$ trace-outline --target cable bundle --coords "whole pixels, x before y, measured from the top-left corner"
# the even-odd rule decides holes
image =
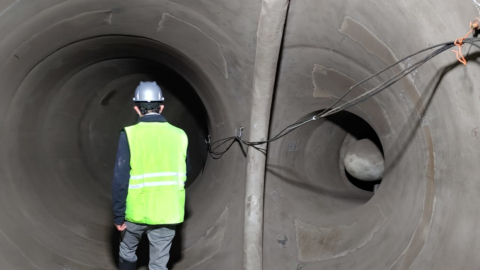
[[[242,127],[239,135],[226,138],[210,143],[210,135],[208,141],[206,141],[208,147],[208,151],[213,159],[219,159],[232,147],[235,142],[239,142],[241,146],[244,145],[252,147],[266,154],[266,150],[257,146],[266,144],[277,140],[285,136],[294,130],[312,121],[343,111],[364,101],[383,91],[423,65],[424,64],[438,55],[456,46],[460,47],[464,44],[470,44],[480,49],[480,46],[475,43],[480,42],[480,38],[465,38],[435,45],[421,50],[402,59],[380,71],[365,79],[349,88],[342,97],[320,113],[307,120],[295,123],[288,126],[269,140],[252,142],[241,139]],[[379,85],[352,99],[342,104],[338,105],[352,90],[375,77],[376,77],[393,67],[412,57],[435,48],[435,50],[422,59],[418,61]],[[460,58],[461,50],[456,51],[458,60],[464,60],[463,54]],[[218,151],[217,149],[226,144],[228,145],[224,150]],[[461,61],[464,65],[467,62]]]

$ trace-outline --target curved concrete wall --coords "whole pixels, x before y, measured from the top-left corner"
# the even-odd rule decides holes
[[[0,79],[2,83],[0,105],[0,216],[0,269],[115,269],[118,240],[112,226],[110,185],[117,138],[122,127],[136,121],[131,109],[131,94],[138,80],[158,80],[167,91],[166,117],[173,123],[185,129],[189,135],[196,176],[189,180],[186,222],[180,228],[172,253],[173,269],[242,269],[246,158],[237,146],[219,160],[206,159],[204,139],[210,133],[213,140],[233,135],[238,126],[250,127],[251,95],[255,61],[257,25],[262,2],[254,1],[183,1],[5,0],[0,2]],[[467,68],[457,63],[453,54],[446,52],[384,92],[344,113],[312,122],[269,146],[264,209],[263,266],[268,269],[474,269],[480,262],[476,254],[480,241],[476,231],[480,218],[475,206],[479,203],[477,134],[479,106],[477,53],[472,54]],[[472,1],[323,1],[291,1],[281,53],[271,120],[271,134],[328,106],[351,85],[403,57],[427,46],[461,37],[478,12]],[[353,114],[362,118],[375,130],[382,144],[386,163],[386,173],[376,194],[358,189],[347,180],[341,163],[343,150],[355,137],[358,120]],[[351,97],[386,79],[385,75],[357,90]],[[415,58],[404,62],[407,67]]]

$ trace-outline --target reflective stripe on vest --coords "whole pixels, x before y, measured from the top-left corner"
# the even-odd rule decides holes
[[[186,177],[186,173],[168,172],[165,172],[161,173],[152,173],[139,175],[133,176],[130,177],[131,180],[136,180],[140,179],[157,177],[174,176],[182,176]]]
[[[129,185],[129,189],[136,189],[146,187],[160,186],[175,185],[183,185],[184,181],[180,180],[178,181],[169,181],[153,182],[149,182],[137,184],[131,184]],[[140,175],[132,176],[131,175],[130,180],[136,180],[150,178],[151,178],[174,176],[186,178],[186,173],[165,172],[161,173],[153,173]]]
[[[178,182],[176,181],[164,181],[162,182],[151,182],[139,184],[131,185],[129,185],[129,189],[135,189],[147,187],[160,186],[177,185],[178,185]]]
[[[186,155],[188,144],[188,139],[184,131],[167,123],[149,122],[141,122],[136,125],[125,128],[131,153],[130,164],[131,169],[126,208],[126,220],[134,223],[154,225],[183,223],[184,218],[185,194],[184,184],[186,180]]]

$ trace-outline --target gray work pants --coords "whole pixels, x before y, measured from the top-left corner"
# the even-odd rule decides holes
[[[169,252],[171,247],[172,241],[175,235],[175,231],[174,226],[156,225],[142,225],[129,222],[125,222],[127,229],[122,234],[122,241],[120,245],[120,257],[125,260],[132,262],[138,261],[135,252],[143,234],[146,233],[150,243],[150,249],[149,270],[167,270],[167,264],[170,256]]]

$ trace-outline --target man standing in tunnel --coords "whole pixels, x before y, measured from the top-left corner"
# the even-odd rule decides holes
[[[189,166],[187,150],[188,144],[188,138],[184,131],[168,123],[162,114],[164,97],[160,88],[155,82],[141,82],[136,89],[134,99],[136,111],[140,118],[137,124],[124,129],[120,136],[116,160],[112,187],[114,218],[116,229],[122,232],[122,238],[120,246],[119,270],[135,270],[137,258],[135,252],[143,234],[147,234],[150,244],[150,255],[149,270],[166,270],[172,241],[175,235],[175,225],[184,222],[185,191],[184,186]]]

